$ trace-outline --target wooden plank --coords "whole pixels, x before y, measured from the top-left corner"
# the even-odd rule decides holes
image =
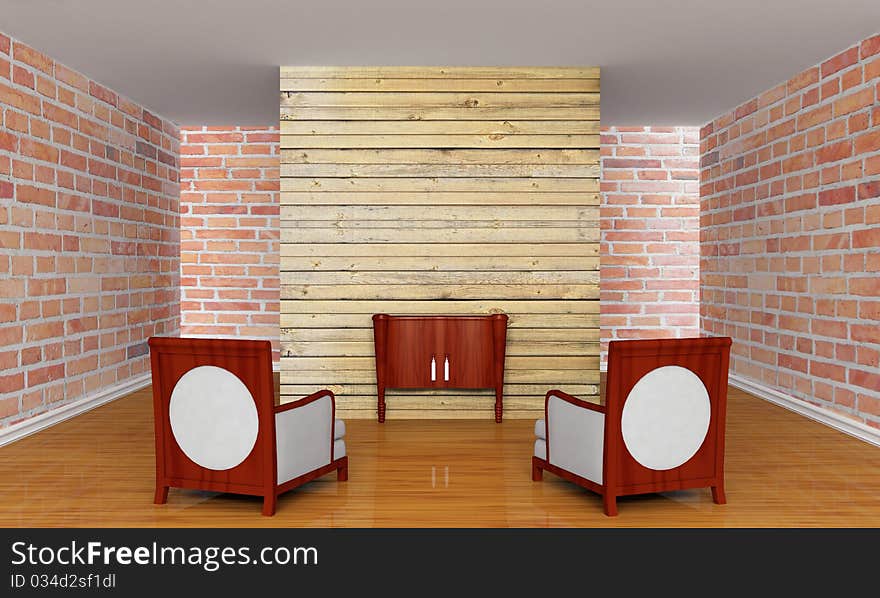
[[[492,221],[501,223],[513,221],[540,221],[597,222],[599,218],[599,206],[580,207],[558,206],[454,206],[450,207],[440,206],[431,207],[417,206],[331,206],[303,207],[281,206],[280,211],[281,220],[342,222],[343,221],[393,221],[388,223],[420,221],[444,221],[446,226],[458,226],[459,221]]]
[[[541,329],[512,329],[508,331],[508,342],[513,344],[518,343],[524,343],[528,344],[533,343],[556,342],[564,343],[573,342],[598,343],[602,334],[601,330],[597,328],[583,329],[564,329],[545,328]]]
[[[382,244],[360,243],[341,244],[337,243],[314,243],[308,244],[280,243],[281,258],[291,258],[306,257],[312,258],[359,257],[367,258],[376,257],[459,257],[464,258],[474,256],[489,257],[501,257],[513,259],[524,258],[563,257],[595,257],[599,255],[599,243],[513,243],[505,244],[483,243],[451,243],[443,245],[420,243],[386,243]]]
[[[440,409],[452,411],[489,410],[494,408],[494,395],[433,396],[413,394],[411,395],[387,395],[385,403],[393,403],[397,409]],[[376,400],[375,395],[339,395],[338,403],[348,409],[364,409],[375,408]],[[519,408],[537,408],[539,394],[526,397],[511,397],[511,409],[515,405]]]
[[[600,92],[600,82],[598,78],[553,78],[543,79],[521,78],[471,78],[441,79],[419,78],[338,78],[334,77],[314,78],[298,78],[281,76],[279,89],[283,92],[302,92],[306,91],[327,92],[493,92],[535,92],[556,93],[579,92]]]
[[[280,327],[285,328],[357,328],[370,329],[372,325],[370,314],[346,313],[330,314],[284,311],[297,309],[286,304],[282,298],[282,312],[280,316]],[[516,328],[537,329],[551,328],[590,329],[599,329],[599,315],[595,314],[559,313],[561,314],[511,314],[508,325],[511,330]],[[394,307],[396,300],[386,301],[384,312],[389,313],[395,313]],[[438,309],[432,309],[428,307],[423,313],[430,314],[443,313]],[[598,305],[598,301],[579,301],[583,303],[594,303]]]
[[[349,120],[310,121],[284,120],[280,121],[280,134],[285,135],[300,135],[317,136],[378,135],[393,136],[432,135],[443,137],[454,135],[475,135],[479,136],[500,135],[504,136],[519,135],[539,135],[543,136],[564,135],[598,135],[601,130],[600,121],[594,120],[571,120],[554,121],[550,120],[527,121],[507,120],[483,121],[456,120],[439,121],[417,120],[395,120],[387,121],[367,120],[363,121]]]
[[[282,328],[280,335],[282,346],[286,343],[351,343],[349,342],[373,344],[373,332],[371,328]],[[508,332],[507,340],[508,345],[552,342],[569,343],[591,343],[599,342],[601,332],[598,328],[580,329],[558,328],[532,329],[528,328],[510,328]]]
[[[358,396],[371,398],[375,403],[376,391],[376,384],[334,384],[322,386],[303,384],[283,384],[280,388],[281,395],[303,397],[322,388],[326,388],[337,395],[349,398]],[[437,390],[427,389],[416,391],[401,389],[387,389],[387,396],[402,400],[406,397],[412,397],[416,400],[434,400],[438,398],[470,398],[474,400],[483,400],[490,399],[494,404],[494,391],[490,389],[486,390]],[[518,397],[544,397],[549,389],[546,385],[534,384],[506,384],[504,388],[505,404],[509,398]],[[593,384],[576,384],[566,386],[565,392],[579,396],[593,396],[599,394],[599,385]]]
[[[522,299],[527,298],[538,299],[599,299],[599,284],[464,284],[434,285],[430,284],[414,285],[402,284],[398,285],[380,284],[335,284],[325,285],[311,284],[281,285],[281,299],[311,298],[316,299],[376,299],[395,300],[418,299]]]
[[[511,177],[566,178],[595,178],[599,176],[600,165],[562,165],[552,164],[548,165],[532,164],[519,165],[511,164],[321,164],[281,164],[281,176],[313,178],[330,177],[376,177],[380,178],[395,177],[424,178],[503,178]]]
[[[398,230],[405,229],[411,232],[417,232],[423,229],[445,230],[453,223],[443,220],[415,220],[407,222],[396,220],[319,220],[281,219],[282,227],[304,231],[308,229],[325,229],[329,226],[342,232],[352,229],[372,230],[377,231],[384,230]],[[480,229],[491,228],[501,231],[508,229],[568,229],[575,221],[578,230],[595,235],[591,232],[598,223],[598,219],[573,221],[561,220],[535,220],[529,221],[497,219],[495,220],[455,220],[454,225],[463,234],[468,229]],[[513,242],[501,240],[500,242]]]
[[[386,410],[396,409],[400,411],[427,410],[441,410],[447,413],[466,413],[483,412],[494,413],[494,395],[436,396],[415,395],[386,395]],[[539,393],[534,395],[505,397],[504,406],[505,418],[509,410],[513,411],[526,409],[543,410],[544,404],[544,395]],[[366,410],[373,409],[375,419],[376,395],[337,395],[337,411],[351,409]],[[294,396],[284,397],[283,403],[294,400]],[[598,399],[594,396],[587,396],[583,399],[592,399],[598,403]],[[537,419],[544,416],[539,413]]]
[[[281,265],[282,272],[328,272],[339,271],[350,272],[383,271],[405,272],[412,271],[474,271],[478,272],[515,271],[591,271],[598,270],[600,258],[579,256],[567,257],[506,257],[502,260],[495,257],[430,257],[337,257],[301,258],[287,257]]]
[[[468,78],[499,79],[598,79],[600,75],[600,67],[538,66],[514,67],[503,66],[499,67],[489,66],[443,66],[281,66],[280,71],[280,78],[326,78],[345,79],[364,78],[371,79],[392,78],[437,79],[443,80]]]
[[[329,149],[412,148],[416,149],[439,148],[509,149],[524,148],[547,148],[596,149],[600,147],[599,134],[546,134],[545,135],[499,134],[457,135],[453,134],[443,135],[318,135],[280,135],[280,144],[281,150],[314,149]]]
[[[599,206],[602,200],[599,193],[527,193],[429,192],[413,193],[399,192],[377,193],[313,192],[284,192],[281,198],[281,206],[335,206],[358,205],[379,206],[408,205],[431,206],[453,205],[474,206],[507,206],[520,205],[537,206],[546,205]]]
[[[459,178],[391,178],[348,179],[340,178],[281,178],[281,191],[320,192],[397,192],[477,192],[490,190],[495,193],[501,192],[526,193],[553,193],[557,192],[590,193],[599,191],[598,179],[501,178],[493,179],[479,178],[475,179]]]
[[[302,223],[297,224],[300,228],[290,228],[291,221],[282,222],[281,243],[320,243],[334,240],[339,243],[482,243],[535,243],[544,242],[553,244],[578,242],[595,243],[599,241],[599,231],[595,223],[587,222],[580,228],[549,227],[545,228],[532,227],[478,228],[465,227],[466,223],[458,223],[463,228],[428,228],[429,222],[421,222],[419,228],[382,228],[364,229],[340,227],[314,228],[304,227]]]
[[[281,150],[281,164],[421,164],[449,164],[457,166],[463,164],[509,164],[518,165],[533,164],[547,165],[578,164],[597,165],[600,158],[598,150],[572,149],[548,149],[534,150],[512,149],[308,149],[304,150]]]
[[[431,397],[415,394],[409,395],[386,396],[386,409],[389,411],[393,409],[404,412],[416,410],[442,410],[447,413],[460,412],[458,413],[494,412],[494,396],[486,395],[477,395],[438,397]],[[508,400],[505,396],[504,413],[506,419],[509,410],[513,412],[527,409],[540,411],[534,419],[542,418],[545,398],[542,393],[528,396],[513,396]],[[373,410],[375,419],[376,399],[375,395],[339,395],[337,402],[337,410],[344,409]],[[594,395],[578,397],[599,404],[599,399]]]
[[[550,385],[547,389],[570,384],[599,384],[598,356],[593,358],[594,363],[582,369],[513,369],[505,372],[505,383],[520,383]],[[370,369],[350,370],[288,370],[288,363],[296,359],[281,358],[281,384],[317,384],[322,386],[336,384],[368,384],[375,383],[375,371]]]
[[[300,355],[304,356],[339,355],[365,356],[373,354],[373,334],[371,328],[349,328],[315,329],[302,328],[298,329],[282,329],[281,351],[283,355],[290,357]],[[583,354],[595,354],[595,347],[599,342],[600,331],[596,329],[514,329],[508,332],[507,351],[511,354],[524,355]],[[553,333],[549,335],[539,334],[514,336],[511,332],[542,333],[549,330]]]
[[[374,343],[370,340],[358,342],[316,342],[312,341],[292,342],[281,341],[281,354],[286,357],[365,357],[374,355]],[[550,342],[524,342],[508,341],[506,351],[508,356],[546,356],[595,355],[599,354],[599,343],[573,342],[568,341]]]
[[[313,372],[324,371],[332,372],[353,370],[366,370],[373,374],[375,373],[375,361],[373,356],[365,357],[307,357],[297,356],[288,358],[285,354],[282,358],[282,372],[289,373],[303,371],[309,371]],[[505,360],[505,373],[520,370],[524,371],[553,369],[558,370],[584,370],[594,366],[598,367],[598,351],[594,354],[570,356],[507,356]],[[456,367],[453,362],[450,367]]]
[[[335,314],[354,313],[358,314],[391,313],[399,315],[413,314],[440,313],[451,315],[506,313],[514,319],[518,315],[561,314],[589,314],[598,315],[600,311],[599,303],[591,301],[558,301],[546,300],[539,302],[528,300],[476,300],[470,301],[454,300],[436,301],[414,300],[398,300],[392,305],[385,301],[323,300],[300,299],[294,304],[281,304],[286,313]]]
[[[544,106],[532,107],[473,107],[425,106],[405,107],[399,106],[377,107],[324,106],[314,107],[302,107],[280,106],[280,120],[360,121],[369,120],[391,121],[442,120],[460,121],[465,120],[488,121],[504,120],[525,121],[529,120],[574,121],[600,120],[599,105],[548,108]]]
[[[371,286],[375,285],[428,287],[446,285],[467,287],[471,285],[485,287],[557,285],[591,285],[597,289],[599,285],[599,270],[587,271],[528,271],[356,271],[352,272],[320,271],[280,272],[281,289],[292,287],[319,285],[352,285]]]
[[[280,107],[303,108],[321,107],[368,108],[403,107],[407,109],[429,107],[476,109],[495,108],[518,109],[540,108],[545,109],[565,108],[598,107],[600,100],[600,93],[530,93],[508,92],[486,93],[426,92],[302,92],[287,91],[280,94]]]

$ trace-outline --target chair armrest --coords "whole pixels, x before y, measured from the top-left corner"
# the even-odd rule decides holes
[[[606,412],[605,406],[580,399],[557,389],[552,389],[545,394],[545,413],[547,402],[552,396],[582,408],[591,410],[603,414]]]
[[[327,389],[323,389],[295,401],[275,406],[274,411],[275,414],[281,413],[289,410],[298,408],[325,397],[329,396],[333,405],[335,411],[335,396],[333,392]]]
[[[278,483],[283,483],[327,465],[334,460],[335,397],[331,391],[325,389],[284,405],[277,406],[274,411],[276,443],[277,477]],[[341,452],[345,452],[341,445]]]
[[[598,484],[602,484],[603,468],[605,411],[604,406],[584,401],[566,393],[556,390],[551,390],[546,394],[545,403],[546,460],[553,465]]]

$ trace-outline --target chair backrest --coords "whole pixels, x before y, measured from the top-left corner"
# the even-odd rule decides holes
[[[724,437],[729,356],[731,339],[726,337],[618,341],[609,342],[605,429],[605,485],[624,490],[649,492],[691,487],[702,481],[720,478],[723,474]]]
[[[156,439],[157,477],[174,480],[176,486],[259,494],[267,486],[274,487],[276,474],[274,395],[270,341],[152,337],[150,341]]]

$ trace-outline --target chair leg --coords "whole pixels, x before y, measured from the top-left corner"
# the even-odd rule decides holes
[[[604,494],[603,497],[604,511],[606,516],[613,517],[617,516],[618,514],[616,499],[616,496],[609,494]]]
[[[264,495],[264,500],[262,510],[262,516],[273,516],[275,513],[277,497],[276,497],[275,493]]]
[[[167,501],[169,486],[157,486],[155,492],[154,500],[154,504],[165,504]]]
[[[340,464],[337,470],[337,479],[340,483],[348,480],[348,460],[346,456]]]
[[[726,498],[723,483],[712,487],[711,486],[713,501],[716,504],[726,504]]]
[[[537,457],[532,457],[532,481],[541,481],[543,478],[543,470],[541,466],[540,462]]]

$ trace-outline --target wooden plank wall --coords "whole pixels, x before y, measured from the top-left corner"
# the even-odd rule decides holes
[[[599,69],[592,68],[281,67],[281,285],[282,395],[285,402],[325,386],[337,393],[337,409],[344,418],[375,417],[376,401],[371,315],[380,311],[396,314],[479,314],[502,312],[510,314],[505,395],[505,417],[536,417],[542,413],[544,392],[555,386],[586,397],[598,395],[599,375]],[[490,391],[389,392],[388,418],[492,418],[493,396]]]

